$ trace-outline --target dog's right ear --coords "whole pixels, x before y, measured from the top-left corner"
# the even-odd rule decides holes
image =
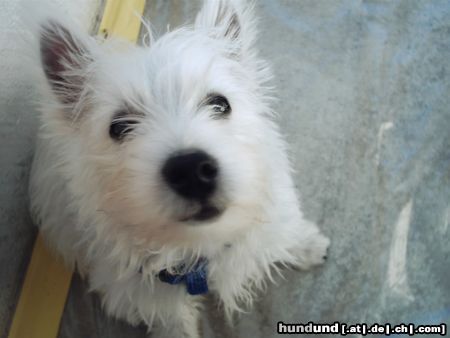
[[[195,21],[195,28],[204,30],[211,36],[218,39],[225,39],[234,43],[240,58],[243,56],[252,48],[256,34],[255,19],[253,14],[254,2],[241,0],[206,0],[202,8],[198,14]]]
[[[86,90],[85,86],[87,74],[87,68],[92,61],[92,57],[85,43],[66,28],[56,21],[49,20],[41,25],[40,38],[40,50],[42,66],[47,79],[53,91],[61,103],[71,108],[78,105]]]

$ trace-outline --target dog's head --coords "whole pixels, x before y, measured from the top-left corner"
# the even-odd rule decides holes
[[[64,150],[65,172],[71,190],[78,196],[96,196],[94,211],[105,215],[119,228],[132,233],[138,240],[188,241],[198,237],[216,235],[223,238],[261,220],[270,198],[269,163],[271,159],[270,145],[278,136],[270,118],[265,83],[269,76],[265,64],[258,59],[253,46],[255,31],[251,8],[236,1],[208,1],[196,18],[195,24],[168,33],[145,46],[139,47],[106,41],[100,42],[84,34],[77,33],[51,19],[41,26],[41,58],[52,100],[50,105],[44,106],[44,123]]]

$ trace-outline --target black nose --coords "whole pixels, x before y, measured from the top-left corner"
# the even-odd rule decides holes
[[[165,180],[172,190],[184,198],[205,201],[215,190],[219,171],[217,161],[203,151],[194,150],[188,152],[178,153],[167,159],[162,169],[162,174]]]

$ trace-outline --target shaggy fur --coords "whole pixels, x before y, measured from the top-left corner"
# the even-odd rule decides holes
[[[172,268],[181,263],[191,266],[202,256],[208,259],[208,282],[210,290],[218,296],[228,316],[251,303],[256,290],[262,288],[273,271],[278,271],[280,264],[305,268],[322,263],[329,243],[316,226],[303,218],[293,183],[285,144],[273,119],[267,85],[270,75],[266,64],[258,58],[254,47],[255,23],[251,5],[238,1],[212,0],[205,3],[194,24],[170,32],[142,47],[112,40],[100,41],[70,26],[49,18],[40,23],[38,30],[42,65],[44,94],[41,103],[41,125],[33,167],[30,190],[33,214],[50,246],[88,278],[91,289],[101,294],[104,307],[109,314],[133,324],[144,322],[150,329],[155,321],[166,327],[164,335],[174,337],[198,337],[197,310],[201,297],[187,295],[184,285],[163,284],[157,277],[159,270]],[[200,149],[214,156],[220,168],[218,187],[210,202],[222,212],[220,216],[206,221],[185,221],[202,207],[197,202],[184,199],[173,192],[161,178],[161,167],[170,155],[184,149]],[[229,115],[220,117],[206,99],[212,93],[219,93],[227,98],[232,109]],[[122,140],[111,139],[110,124],[120,119],[130,121],[130,129]]]

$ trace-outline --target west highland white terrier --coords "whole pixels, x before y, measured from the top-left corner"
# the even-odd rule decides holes
[[[209,291],[216,294],[228,316],[250,305],[256,290],[261,289],[283,265],[307,268],[324,262],[329,241],[313,223],[304,219],[295,190],[285,144],[274,119],[267,82],[270,78],[270,72],[255,50],[256,29],[252,6],[242,1],[211,0],[206,2],[192,25],[169,32],[157,39],[150,38],[147,46],[137,46],[111,39],[101,41],[55,19],[48,18],[40,23],[38,31],[42,74],[41,126],[32,170],[30,191],[32,213],[49,245],[88,278],[90,288],[100,294],[107,313],[135,325],[143,322],[150,328],[157,322],[167,337],[198,337],[199,306],[203,294]]]

